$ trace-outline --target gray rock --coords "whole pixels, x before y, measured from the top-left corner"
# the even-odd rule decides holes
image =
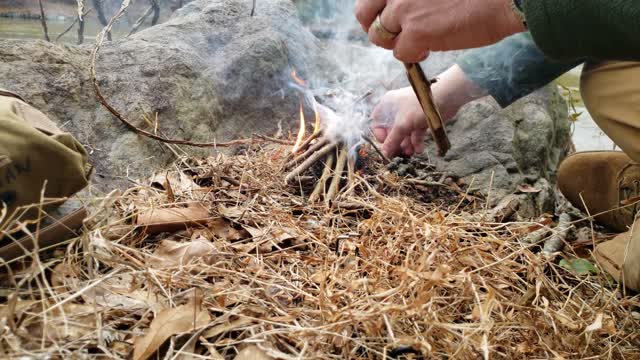
[[[297,126],[298,95],[289,88],[291,70],[296,69],[303,77],[315,70],[331,68],[330,62],[323,57],[319,41],[301,25],[296,15],[296,10],[289,0],[264,0],[259,2],[256,16],[250,17],[252,1],[234,0],[199,0],[190,3],[179,10],[166,22],[138,33],[127,39],[105,44],[99,55],[97,66],[98,79],[105,96],[114,107],[137,125],[153,132],[153,126],[143,119],[158,120],[159,128],[164,136],[202,142],[223,141],[250,136],[254,133],[273,134],[280,129],[286,132]],[[96,102],[89,76],[89,57],[91,46],[77,48],[38,41],[22,41],[2,40],[0,47],[0,86],[16,91],[87,145],[98,176],[93,180],[110,186],[122,181],[125,175],[134,178],[146,176],[174,160],[175,156],[166,146],[130,132]],[[206,155],[214,150],[185,148],[191,154]]]
[[[448,134],[453,147],[444,158],[436,157],[434,145],[430,142],[427,155],[437,169],[462,178],[474,190],[491,195],[494,202],[515,191],[518,185],[525,184],[533,185],[540,179],[547,179],[551,184],[555,183],[554,175],[559,163],[568,153],[571,142],[566,103],[560,96],[554,86],[550,86],[520,100],[503,110],[489,97],[466,105],[448,127]],[[551,207],[546,200],[541,201],[540,210]]]
[[[383,92],[385,84],[396,87],[396,81],[406,83],[401,64],[387,52],[364,45],[322,43],[302,26],[292,3],[288,0],[262,0],[257,2],[256,16],[250,17],[252,2],[243,0],[195,0],[176,12],[167,22],[142,31],[127,39],[106,44],[100,52],[97,69],[99,81],[105,96],[114,107],[139,126],[152,131],[157,117],[158,127],[164,136],[202,142],[223,141],[250,136],[254,133],[273,134],[281,130],[285,133],[297,127],[298,94],[289,88],[291,70],[296,69],[301,76],[314,81],[314,87],[341,87],[358,95],[372,88]],[[37,41],[5,41],[0,41],[0,86],[18,92],[86,145],[97,170],[95,181],[108,187],[127,183],[126,178],[142,178],[175,160],[175,154],[164,145],[130,132],[96,101],[89,76],[89,57],[92,46],[74,47]],[[566,105],[554,89],[546,88],[501,111],[493,101],[485,99],[465,106],[448,130],[453,147],[447,158],[430,157],[438,171],[462,178],[476,190],[491,194],[496,200],[512,192],[522,183],[534,184],[541,178],[553,183],[553,173],[566,152],[570,140]],[[448,67],[461,52],[433,54],[423,66],[431,77]],[[190,155],[206,155],[215,150],[184,148]],[[552,206],[541,200],[539,209]],[[387,81],[381,81],[380,74],[387,74]]]

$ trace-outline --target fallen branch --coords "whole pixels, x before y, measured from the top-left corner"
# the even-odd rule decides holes
[[[559,218],[557,227],[554,229],[554,233],[545,243],[543,250],[544,253],[548,255],[560,251],[564,247],[569,231],[574,227],[571,223],[571,218],[569,214],[562,213]]]

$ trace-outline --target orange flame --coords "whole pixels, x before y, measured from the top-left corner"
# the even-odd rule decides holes
[[[305,87],[307,86],[307,82],[297,76],[297,74],[296,70],[293,70],[291,74],[292,77],[297,84],[301,86]]]
[[[303,108],[302,101],[302,99],[300,99],[300,127],[296,140],[295,144],[292,150],[293,153],[296,153],[301,145],[305,136],[306,130],[306,126]]]
[[[314,134],[318,133],[320,130],[320,113],[318,112],[317,105],[317,104],[314,100],[313,104],[313,108],[315,115],[315,121],[313,133]]]

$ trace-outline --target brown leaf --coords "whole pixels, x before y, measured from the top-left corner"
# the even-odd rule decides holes
[[[232,242],[249,238],[252,235],[244,229],[239,230],[233,227],[229,220],[222,218],[218,218],[208,223],[208,229],[214,233],[218,237],[224,240]]]
[[[239,352],[233,360],[269,360],[274,359],[268,355],[261,349],[254,345],[250,345]]]
[[[198,239],[190,242],[182,243],[169,240],[163,240],[152,256],[148,257],[147,264],[155,268],[165,268],[187,264],[193,260],[199,258],[203,259],[206,264],[213,264],[218,253],[214,245],[210,242],[204,239]]]
[[[224,205],[220,204],[218,206],[218,210],[221,215],[229,219],[236,220],[243,216],[243,215],[246,211],[246,209],[245,208],[235,207],[225,207]]]
[[[539,189],[535,188],[528,184],[520,184],[517,189],[519,192],[526,193],[537,193],[541,192],[541,189]]]
[[[152,321],[148,330],[144,337],[137,338],[134,343],[134,349],[133,360],[140,360],[147,359],[158,350],[166,340],[175,335],[192,331],[207,325],[212,320],[207,310],[196,306],[192,303],[161,311]]]
[[[136,224],[147,234],[158,234],[164,232],[173,232],[196,226],[202,226],[211,220],[216,219],[209,212],[205,205],[198,203],[191,203],[188,207],[160,208],[155,208],[141,211],[137,218]]]

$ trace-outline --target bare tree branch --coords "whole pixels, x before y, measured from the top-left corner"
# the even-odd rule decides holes
[[[50,42],[50,38],[49,38],[47,25],[46,20],[46,16],[43,5],[42,0],[39,0],[40,13],[41,17],[41,24],[43,29],[44,35],[44,39],[49,42]]]
[[[103,4],[103,0],[93,0],[93,5],[96,10],[98,19],[101,24],[103,27],[107,25],[107,20],[104,11]],[[107,40],[110,41],[112,40],[111,33],[112,32],[108,32],[107,35]]]
[[[80,18],[76,17],[70,26],[57,36],[55,40],[56,42],[60,40],[64,35],[68,33],[79,20],[79,19]],[[92,10],[93,9],[88,9],[90,10],[85,11],[83,15],[84,16],[88,15]]]

